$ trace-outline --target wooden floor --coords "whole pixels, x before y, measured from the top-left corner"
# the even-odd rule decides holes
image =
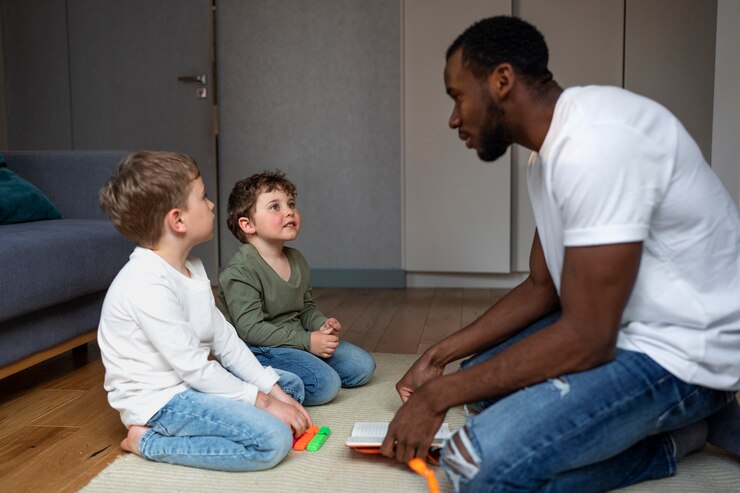
[[[117,413],[109,407],[102,386],[104,371],[97,345],[91,342],[85,351],[72,351],[0,381],[0,492],[73,492],[79,490],[119,455],[123,453],[118,445],[126,433]],[[474,320],[506,291],[492,289],[314,289],[314,297],[322,313],[338,318],[343,326],[343,338],[370,351],[411,354],[423,352],[430,345]]]

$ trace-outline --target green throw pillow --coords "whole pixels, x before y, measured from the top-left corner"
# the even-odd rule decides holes
[[[59,219],[63,216],[42,192],[30,183],[19,176],[6,167],[0,167],[0,224],[9,224],[52,219]]]

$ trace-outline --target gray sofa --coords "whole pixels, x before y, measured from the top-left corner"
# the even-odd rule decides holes
[[[44,193],[62,214],[62,219],[0,225],[0,378],[93,340],[95,336],[102,304],[107,288],[134,248],[133,243],[118,233],[97,205],[98,191],[126,153],[122,151],[0,152],[5,158],[8,169],[28,181]]]

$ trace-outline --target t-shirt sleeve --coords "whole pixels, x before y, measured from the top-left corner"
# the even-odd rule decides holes
[[[647,236],[652,213],[663,196],[670,173],[670,157],[661,155],[661,150],[646,137],[625,126],[616,124],[602,124],[593,126],[580,134],[582,138],[567,143],[551,172],[552,193],[558,206],[563,224],[565,246],[583,246],[643,241]]]

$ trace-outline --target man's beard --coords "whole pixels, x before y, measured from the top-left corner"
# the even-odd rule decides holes
[[[486,113],[486,117],[481,128],[480,135],[480,148],[476,151],[479,157],[482,161],[491,162],[503,156],[512,143],[509,131],[504,122],[504,111],[491,100],[489,99]]]

